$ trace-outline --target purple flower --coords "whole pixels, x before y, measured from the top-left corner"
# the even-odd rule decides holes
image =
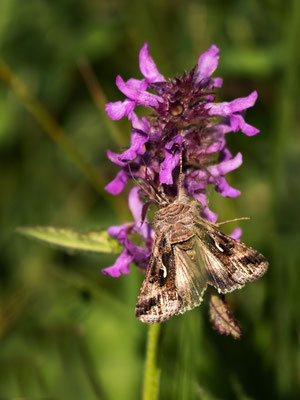
[[[146,219],[142,225],[141,221],[146,213],[147,207],[155,197],[155,188],[159,187],[164,196],[171,201],[177,197],[180,158],[182,159],[183,185],[187,195],[191,196],[202,204],[201,216],[214,223],[219,216],[208,208],[208,186],[211,185],[222,197],[238,197],[241,191],[230,186],[225,178],[226,174],[238,168],[242,163],[242,155],[238,152],[234,157],[226,146],[226,135],[230,132],[241,131],[251,137],[259,132],[256,128],[246,123],[244,118],[246,110],[255,104],[258,92],[227,102],[214,102],[215,88],[220,88],[223,82],[221,78],[212,76],[218,66],[219,50],[214,44],[199,57],[197,66],[190,71],[173,79],[165,78],[159,71],[148,50],[148,46],[146,42],[140,51],[139,58],[139,65],[143,78],[124,81],[119,75],[116,79],[117,88],[127,97],[122,101],[106,104],[106,111],[112,119],[128,118],[132,125],[130,147],[121,154],[108,151],[108,158],[121,168],[114,179],[106,186],[106,190],[113,194],[119,194],[132,178],[139,180],[142,189],[140,193],[143,197],[143,202],[140,200],[138,187],[132,189],[129,196],[129,205],[135,219],[134,223],[108,228],[111,236],[116,237],[124,247],[123,252],[112,267],[107,268],[102,271],[114,276],[129,272],[129,263],[134,262],[145,272],[151,252],[153,233]],[[147,107],[151,112],[148,117],[138,118],[135,112],[137,106]],[[144,247],[137,246],[129,237],[134,233],[138,233],[144,241]],[[233,237],[239,239],[241,232],[238,227],[233,233]]]
[[[165,149],[165,160],[160,164],[161,168],[160,175],[159,173],[160,182],[165,184],[172,185],[173,183],[172,173],[176,166],[178,165],[182,151],[182,136],[177,134],[171,141],[166,144]]]
[[[154,233],[146,218],[143,222],[141,218],[142,214],[142,209],[143,205],[138,195],[139,187],[133,187],[129,194],[129,206],[136,222],[126,223],[120,226],[112,226],[108,229],[108,233],[115,238],[124,246],[124,250],[117,259],[113,266],[101,270],[104,275],[108,274],[113,277],[118,277],[122,274],[127,274],[130,272],[129,265],[132,261],[145,273],[151,253],[154,236]],[[137,232],[143,239],[145,247],[137,246],[129,237]]]

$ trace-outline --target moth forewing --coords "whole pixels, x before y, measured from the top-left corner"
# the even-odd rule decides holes
[[[197,245],[200,249],[200,255],[201,261],[205,266],[207,273],[208,284],[213,285],[220,293],[226,293],[242,287],[245,283],[257,280],[265,273],[268,267],[268,263],[264,256],[257,251],[243,243],[236,240],[218,230],[213,224],[208,223],[199,216],[196,220],[197,234]]]
[[[136,317],[142,321],[149,324],[162,322],[168,319],[172,316],[179,313],[182,305],[182,302],[175,284],[175,262],[173,252],[163,253],[155,255],[157,248],[155,248],[151,257],[148,269],[139,294],[136,306]],[[154,244],[161,238],[156,237]]]
[[[194,245],[194,226],[192,209],[187,202],[180,201],[176,201],[166,207],[159,210],[154,219],[155,238],[151,257],[148,270],[141,288],[136,307],[136,316],[143,322],[150,323],[161,322],[168,319],[173,315],[179,314],[200,304],[203,292],[206,286],[206,279],[204,279],[196,265],[196,261]]]

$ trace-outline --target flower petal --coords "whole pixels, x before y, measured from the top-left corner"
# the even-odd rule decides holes
[[[150,133],[150,122],[146,119],[148,118],[142,117],[140,120],[134,112],[132,112],[129,119],[132,123],[132,127],[137,130],[140,130],[146,133]]]
[[[187,174],[184,181],[186,187],[189,193],[193,195],[192,193],[200,190],[204,190],[206,187],[208,183],[208,175],[206,171],[202,170],[195,170],[187,173]]]
[[[133,216],[134,216],[135,222],[135,228],[138,233],[145,239],[147,239],[152,236],[151,235],[151,230],[150,226],[147,221],[147,218],[142,224],[142,211],[143,205],[142,201],[141,201],[138,193],[139,191],[139,187],[133,187],[130,192],[129,195],[128,201],[129,203],[129,207]]]
[[[119,156],[122,161],[130,161],[136,158],[137,154],[141,155],[145,153],[145,144],[148,140],[149,139],[149,135],[141,131],[137,130],[133,130],[131,133],[131,147]]]
[[[148,86],[146,79],[138,80],[139,79],[130,78],[130,79],[126,81],[126,83],[127,85],[142,91],[147,90]]]
[[[219,215],[213,212],[212,212],[207,206],[203,208],[201,212],[203,218],[213,223],[217,221],[218,216]]]
[[[233,158],[229,160],[223,161],[219,164],[207,167],[207,169],[211,175],[215,177],[226,174],[227,173],[238,168],[242,163],[242,155],[241,153],[237,153],[237,155]]]
[[[257,98],[257,92],[255,91],[248,96],[243,98],[238,98],[230,102],[215,103],[211,103],[207,104],[205,108],[208,110],[208,114],[212,116],[229,116],[234,113],[237,112],[241,111],[253,106],[254,105]]]
[[[234,239],[238,241],[240,241],[241,240],[242,230],[240,227],[236,227],[233,231],[229,236]]]
[[[122,171],[119,171],[113,181],[112,181],[107,185],[105,186],[105,190],[112,194],[116,195],[120,193],[124,188],[128,180],[128,177],[125,171],[124,170],[120,170]]]
[[[125,248],[123,251],[117,259],[115,263],[111,267],[105,268],[101,271],[103,275],[109,275],[112,277],[120,277],[121,274],[129,274],[130,270],[129,268],[129,264],[133,261],[133,257]]]
[[[233,130],[230,121],[230,117],[226,117],[212,127],[212,129],[216,130],[221,133],[224,134],[231,132]]]
[[[208,205],[207,204],[207,198],[205,194],[203,193],[197,193],[195,192],[191,195],[204,206]]]
[[[222,197],[234,197],[232,198],[238,197],[241,193],[239,190],[234,188],[230,186],[225,178],[226,177],[221,176],[217,184],[215,184],[215,189],[220,193]]]
[[[196,83],[204,79],[206,79],[210,77],[218,66],[219,54],[219,50],[217,46],[213,45],[211,45],[211,47],[199,57],[198,62],[198,70],[196,79]]]
[[[147,107],[158,108],[159,104],[159,102],[161,102],[164,100],[162,98],[158,96],[136,88],[129,84],[125,82],[124,81],[120,76],[117,76],[116,80],[116,84],[120,91],[131,100],[135,101],[137,104],[142,105]]]
[[[120,154],[115,153],[109,150],[107,150],[107,155],[108,159],[117,165],[123,167],[127,165],[127,163],[120,160]]]
[[[210,138],[212,139],[211,142],[212,144],[208,146],[208,147],[205,152],[206,154],[210,154],[219,152],[224,148],[225,144],[225,140],[224,135],[217,137],[217,135],[212,136],[211,134]]]
[[[260,132],[259,131],[258,129],[246,123],[242,115],[237,113],[238,114],[233,114],[230,118],[230,123],[233,131],[235,132],[239,130],[240,130],[248,136],[253,136]]]
[[[159,82],[164,82],[165,78],[159,73],[155,63],[149,53],[148,48],[148,43],[144,43],[144,44],[140,51],[139,56],[139,66],[142,73],[144,75],[148,82],[152,83]]]
[[[107,230],[110,236],[119,240],[119,238],[125,234],[126,236],[126,228],[127,224],[123,224],[123,225],[114,226],[110,226]],[[122,244],[124,244],[123,242]]]
[[[232,158],[232,154],[225,146],[221,151],[219,156],[219,160],[220,162],[227,161]]]
[[[116,226],[110,226],[107,230],[107,231],[111,237],[116,238],[120,243],[121,244],[126,247],[127,246],[128,238],[128,234],[133,234],[135,231],[135,223],[131,222],[129,222],[124,224]]]
[[[138,246],[136,246],[136,248],[134,256],[134,261],[139,268],[140,268],[142,272],[146,272],[146,271],[148,267],[150,258],[152,253],[152,249],[145,248]]]
[[[105,107],[107,113],[110,118],[114,120],[118,120],[125,116],[125,115],[128,116],[134,110],[135,106],[135,102],[131,100],[126,99],[125,101],[119,101],[115,102],[107,103]]]
[[[212,78],[212,87],[218,87],[218,88],[222,87],[223,83],[223,79],[219,77],[215,77],[217,78]]]
[[[173,180],[172,173],[174,169],[179,163],[180,157],[182,150],[182,136],[177,134],[165,147],[165,160],[161,164],[161,170],[159,174],[159,178],[161,183],[171,185],[173,184]]]

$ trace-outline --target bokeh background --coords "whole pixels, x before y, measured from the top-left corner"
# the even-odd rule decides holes
[[[1,181],[0,390],[0,399],[139,399],[141,395],[147,328],[134,318],[134,306],[143,275],[133,265],[129,275],[115,279],[101,275],[100,270],[114,262],[115,256],[71,255],[16,235],[15,227],[34,224],[68,226],[83,230],[98,229],[132,220],[127,204],[128,187],[117,199],[102,189],[116,174],[118,168],[106,159],[106,148],[118,152],[129,143],[129,125],[127,121],[109,121],[104,112],[104,102],[123,99],[114,84],[117,73],[124,78],[141,77],[138,67],[138,51],[146,40],[162,75],[171,76],[194,67],[200,54],[213,43],[219,46],[221,54],[217,76],[224,77],[224,87],[219,92],[219,100],[229,100],[247,95],[256,88],[260,96],[257,103],[247,114],[247,121],[260,129],[262,133],[251,138],[239,133],[227,136],[232,152],[242,151],[244,158],[243,166],[229,175],[231,184],[243,191],[239,199],[224,199],[211,192],[210,207],[219,213],[221,220],[250,215],[251,221],[241,221],[244,241],[262,252],[270,261],[269,271],[262,279],[227,297],[243,331],[242,341],[219,335],[211,328],[206,301],[201,307],[164,323],[159,362],[162,367],[160,399],[299,399],[300,365],[299,340],[300,272],[300,134],[299,130],[300,4],[297,0],[209,0],[205,1],[117,0],[0,0],[0,121]],[[229,232],[236,226],[230,223],[223,231]]]

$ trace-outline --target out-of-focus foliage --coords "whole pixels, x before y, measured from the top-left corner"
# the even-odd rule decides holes
[[[110,254],[119,253],[122,251],[122,247],[117,240],[111,237],[106,230],[99,231],[79,232],[69,228],[65,228],[41,226],[37,226],[33,227],[21,227],[17,228],[17,232],[32,239],[40,240],[50,245],[65,249],[66,251],[73,252],[84,252],[99,253],[101,254],[106,253]]]
[[[161,399],[296,399],[300,381],[299,323],[300,241],[300,186],[299,77],[300,63],[299,40],[300,3],[296,0],[164,1],[81,0],[31,1],[2,0],[0,4],[0,56],[62,127],[83,155],[98,171],[102,181],[108,183],[118,169],[106,159],[106,148],[116,151],[128,144],[129,125],[125,120],[111,124],[103,112],[104,95],[110,102],[122,98],[114,85],[115,76],[120,73],[124,79],[138,76],[138,51],[146,40],[162,74],[172,76],[195,65],[198,55],[215,42],[221,51],[218,75],[224,78],[222,101],[244,96],[257,88],[259,95],[258,103],[248,112],[247,121],[260,128],[261,134],[252,138],[232,133],[228,138],[233,153],[241,150],[244,156],[244,165],[231,175],[232,184],[243,192],[239,199],[223,199],[212,193],[210,207],[218,211],[221,220],[250,215],[251,221],[241,223],[244,241],[261,251],[270,261],[269,271],[261,280],[228,297],[228,301],[243,330],[243,339],[238,342],[218,334],[210,327],[207,304],[180,317],[175,317],[164,325],[161,346]],[[115,279],[101,275],[100,269],[113,263],[114,256],[71,256],[16,235],[15,227],[35,224],[71,226],[76,229],[99,230],[131,219],[126,202],[127,191],[116,199],[93,187],[72,157],[48,136],[4,81],[0,79],[1,223],[0,341],[0,398],[99,399],[138,399],[141,394],[146,328],[134,318],[134,307],[142,275],[133,265],[131,275]],[[95,86],[93,70],[100,85]],[[223,229],[232,230],[232,224]]]

